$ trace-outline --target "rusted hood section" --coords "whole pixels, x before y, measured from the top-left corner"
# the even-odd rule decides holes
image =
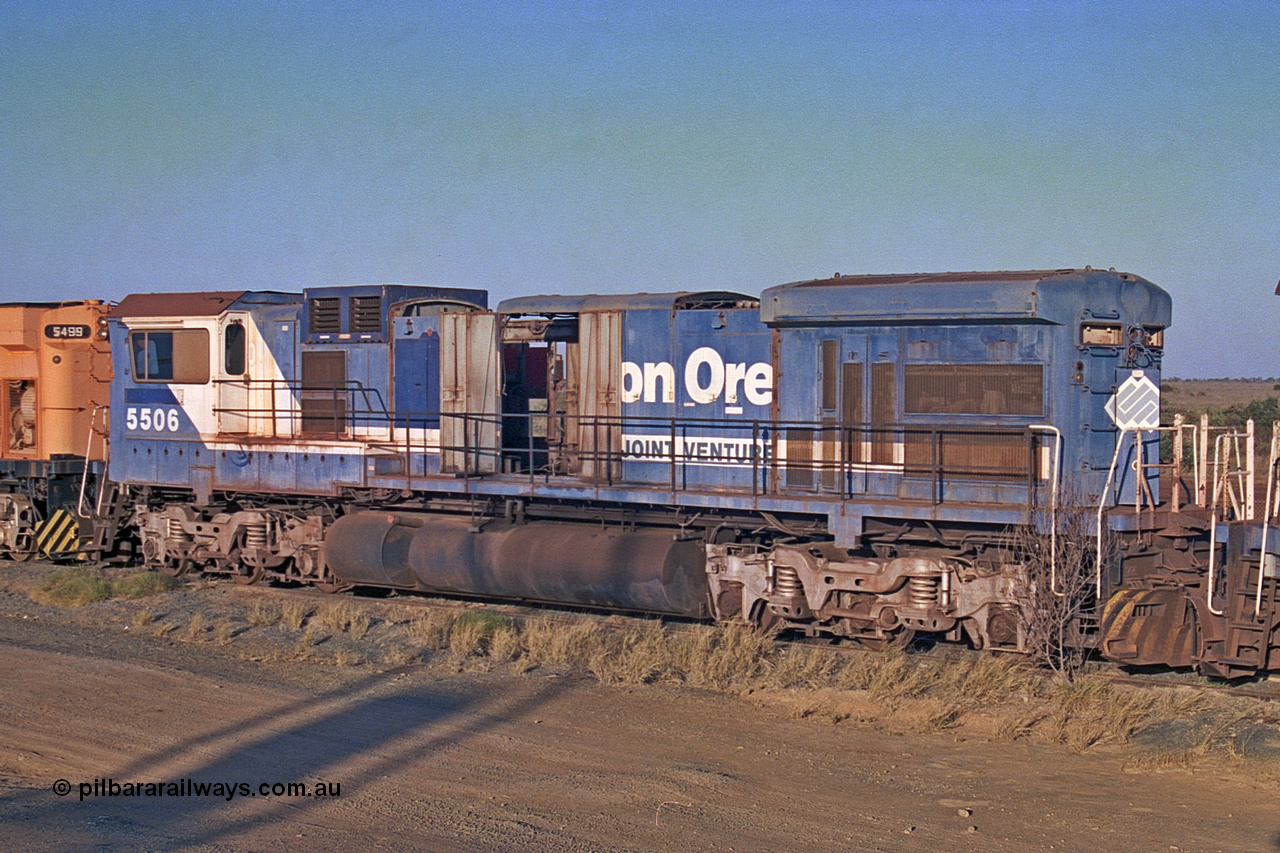
[[[197,293],[157,293],[128,295],[108,314],[112,317],[178,317],[215,316],[220,314],[246,294],[246,290]]]

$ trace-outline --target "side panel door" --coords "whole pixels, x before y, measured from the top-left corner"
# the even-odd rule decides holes
[[[396,428],[403,428],[407,418],[410,428],[435,428],[439,427],[440,393],[439,357],[440,351],[439,318],[427,316],[394,317],[393,392],[392,408],[396,415]]]
[[[580,317],[581,393],[579,399],[581,415],[579,447],[581,455],[580,476],[593,481],[615,481],[621,478],[622,432],[621,428],[622,314],[617,311],[584,312]]]
[[[864,444],[868,456],[867,493],[896,495],[902,472],[903,458],[903,435],[898,425],[900,421],[899,382],[899,334],[895,332],[869,334],[867,345],[867,392],[865,413],[869,428]]]
[[[441,378],[441,471],[447,473],[486,474],[496,472],[500,453],[500,412],[501,386],[497,314],[477,313],[447,313],[440,316]]]

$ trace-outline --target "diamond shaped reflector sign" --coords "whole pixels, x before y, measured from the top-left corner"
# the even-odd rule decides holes
[[[1159,387],[1140,370],[1134,370],[1109,399],[1106,404],[1106,412],[1121,429],[1156,429],[1159,425]]]

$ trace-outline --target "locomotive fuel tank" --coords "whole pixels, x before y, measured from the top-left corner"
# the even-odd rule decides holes
[[[327,530],[323,555],[336,580],[343,583],[641,611],[697,618],[710,616],[703,546],[700,541],[680,538],[671,531],[656,529],[623,530],[582,523],[489,521],[477,527],[468,518],[365,511],[343,516]]]

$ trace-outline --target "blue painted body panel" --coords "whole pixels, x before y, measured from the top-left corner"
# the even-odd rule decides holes
[[[380,330],[356,336],[340,330],[321,336],[308,327],[307,299],[337,299],[346,325],[354,296],[379,296],[385,308],[408,299],[453,298],[485,303],[476,291],[384,286],[312,289],[291,302],[245,303],[264,331],[269,357],[295,389],[304,352],[342,352],[350,394],[347,439],[330,436],[316,452],[285,451],[275,439],[242,437],[230,448],[211,449],[213,437],[196,435],[178,387],[134,384],[127,370],[117,372],[112,398],[177,421],[162,437],[126,428],[124,405],[112,408],[112,477],[131,484],[330,496],[349,486],[426,492],[799,513],[823,517],[841,541],[854,541],[866,516],[1006,525],[1023,520],[1029,501],[1042,506],[1048,502],[1047,436],[1030,443],[1022,477],[946,475],[920,462],[922,441],[944,441],[931,434],[998,429],[1029,443],[1029,425],[1051,424],[1065,436],[1062,475],[1086,502],[1098,500],[1116,447],[1117,431],[1105,408],[1117,385],[1138,369],[1159,383],[1159,353],[1139,347],[1082,345],[1079,325],[1085,321],[1162,329],[1171,320],[1168,295],[1141,279],[1112,273],[1068,272],[926,276],[799,283],[766,290],[760,308],[680,308],[669,293],[613,297],[526,297],[503,304],[515,314],[560,314],[588,308],[621,312],[621,477],[604,484],[568,475],[440,476],[438,453],[398,449],[393,441],[352,438],[350,431],[406,426],[421,430],[440,427],[440,322],[437,316],[384,316]],[[992,365],[1024,365],[1039,371],[1038,409],[1009,414],[912,410],[904,406],[909,366]],[[1131,504],[1136,489],[1131,447],[1121,447],[1111,500]],[[788,472],[788,452],[798,460],[802,449],[831,466],[806,478]],[[126,317],[112,335],[116,363],[128,364]],[[887,437],[880,446],[859,425],[878,419]],[[1159,441],[1153,432],[1142,444],[1148,463],[1156,461]],[[671,459],[672,438],[684,458]],[[1147,474],[1157,495],[1154,467]]]
[[[674,481],[678,489],[718,488],[751,489],[754,465],[757,481],[762,477],[768,442],[759,425],[772,421],[772,381],[755,391],[756,403],[744,392],[745,374],[754,365],[771,366],[771,332],[760,323],[757,309],[672,311],[667,310],[629,310],[622,312],[622,358],[625,365],[634,365],[623,379],[623,481],[668,486]],[[670,449],[674,440],[678,462],[673,468]]]
[[[414,428],[438,428],[440,424],[440,345],[438,316],[398,317],[394,319],[394,388],[392,403],[397,414],[397,426],[407,424]]]

